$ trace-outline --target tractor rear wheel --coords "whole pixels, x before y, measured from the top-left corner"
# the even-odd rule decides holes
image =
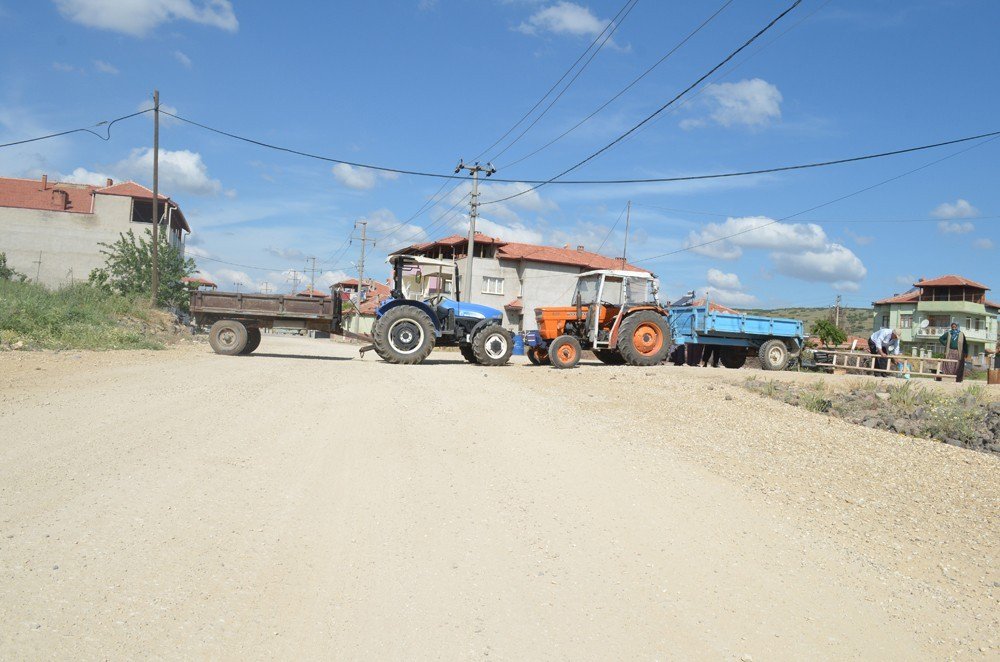
[[[599,361],[607,365],[625,365],[625,359],[617,349],[596,349],[592,352]]]
[[[742,348],[722,348],[720,356],[720,361],[725,368],[732,369],[738,369],[744,366],[747,358],[746,351]]]
[[[579,341],[574,337],[567,335],[563,335],[556,338],[549,346],[548,357],[552,365],[557,368],[561,369],[574,368],[579,362],[582,351]]]
[[[477,362],[475,355],[473,351],[472,345],[466,344],[461,344],[459,347],[461,353],[464,359],[469,363],[476,364]]]
[[[219,354],[232,356],[240,354],[247,345],[248,337],[247,328],[241,322],[234,320],[220,320],[213,324],[209,333],[209,343],[213,350]]]
[[[417,364],[425,360],[435,345],[434,327],[430,317],[422,310],[412,305],[403,305],[390,309],[381,317],[375,330],[374,341],[377,353],[387,362],[398,364]]]
[[[261,341],[261,330],[257,327],[247,328],[247,341],[246,345],[240,354],[244,355],[248,355],[257,349]]]
[[[472,339],[472,350],[477,363],[488,366],[497,366],[504,365],[508,362],[513,351],[513,335],[510,331],[498,324],[490,324],[479,331]]]
[[[790,353],[788,348],[783,341],[776,339],[771,339],[762,344],[758,351],[758,355],[762,369],[780,371],[786,368],[790,359]]]
[[[634,366],[651,366],[661,363],[669,352],[669,326],[663,315],[651,310],[641,310],[626,317],[619,330],[617,347],[625,362]]]

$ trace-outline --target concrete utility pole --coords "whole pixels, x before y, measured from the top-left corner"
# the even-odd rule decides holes
[[[265,280],[261,285],[260,289],[261,293],[269,294],[273,289],[270,283]]]
[[[240,293],[241,282],[234,282],[234,286],[237,293]]]
[[[354,226],[355,231],[360,225],[361,231],[361,237],[351,236],[352,241],[356,239],[361,242],[360,257],[357,264],[358,268],[358,287],[356,303],[357,307],[357,312],[355,322],[355,332],[360,334],[360,306],[362,302],[362,293],[367,242],[371,242],[374,249],[375,244],[375,240],[367,238],[367,220],[357,220]]]
[[[839,329],[839,325],[841,306],[841,295],[838,294],[836,298],[835,307],[835,324]]]
[[[312,264],[311,269],[310,290],[315,290],[315,283],[316,261],[316,257],[310,257],[306,260],[311,260]]]
[[[159,140],[159,95],[158,90],[154,90],[153,102],[154,118],[153,159],[153,168],[152,191],[153,195],[152,208],[152,270],[151,301],[154,308],[157,304],[159,279],[158,268],[158,228],[159,224],[158,205],[158,162]]]
[[[473,181],[470,205],[470,220],[467,246],[466,277],[467,287],[463,287],[459,284],[459,294],[464,289],[466,293],[466,301],[472,302],[472,281],[475,235],[479,204],[478,199],[479,193],[478,189],[479,173],[485,171],[487,178],[496,172],[496,168],[490,163],[482,166],[477,162],[473,165],[466,165],[461,159],[455,170],[456,174],[467,169],[472,175]]]
[[[286,278],[292,282],[292,292],[293,296],[297,290],[297,286],[300,281],[301,280],[297,271],[291,270],[291,275]]]

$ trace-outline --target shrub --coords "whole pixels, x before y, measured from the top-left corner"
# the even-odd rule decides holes
[[[147,230],[144,237],[137,238],[130,229],[126,234],[121,234],[118,240],[112,244],[101,243],[102,251],[107,257],[105,267],[93,270],[89,277],[90,284],[109,292],[113,292],[126,297],[149,296],[152,278],[152,232]],[[189,304],[189,294],[181,279],[194,273],[196,266],[193,260],[184,258],[179,249],[171,246],[166,231],[158,236],[158,282],[157,305],[175,307],[187,312]]]

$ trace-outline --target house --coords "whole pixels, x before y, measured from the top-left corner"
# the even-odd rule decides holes
[[[570,247],[556,247],[508,241],[478,233],[474,243],[472,288],[464,287],[466,266],[467,236],[454,235],[433,241],[415,244],[394,253],[457,260],[461,299],[503,310],[503,325],[514,331],[536,329],[534,311],[537,307],[569,304],[574,291],[577,275],[582,272],[600,269],[625,269],[648,272],[648,270],[632,265],[624,265],[623,259],[609,257],[585,250],[584,246]]]
[[[344,325],[347,330],[360,333],[369,333],[374,323],[376,310],[391,294],[391,289],[388,285],[373,279],[365,278],[362,290],[362,299],[359,305],[353,303],[349,305],[345,303],[344,314]],[[345,301],[357,302],[358,279],[346,279],[335,283],[334,287],[341,289],[341,295]]]
[[[975,364],[983,364],[985,350],[996,346],[1000,321],[1000,304],[986,299],[988,286],[957,275],[946,275],[936,278],[918,280],[910,291],[873,302],[874,310],[873,330],[884,327],[896,328],[900,335],[900,344],[904,352],[913,353],[922,351],[940,354],[943,350],[937,339],[950,327],[951,322],[957,322],[965,333],[969,346],[969,356]]]
[[[331,294],[318,290],[311,288],[307,288],[305,289],[294,293],[294,296],[314,298],[331,298]]]
[[[39,179],[0,178],[0,252],[4,252],[12,267],[51,288],[87,279],[92,269],[106,265],[101,243],[112,243],[133,228],[140,235],[152,226],[152,191],[134,182],[115,183],[109,178],[105,186],[52,182],[44,175]],[[167,232],[170,243],[183,249],[185,234],[192,230],[177,204],[160,194],[161,227]]]
[[[198,290],[203,288],[209,290],[216,290],[218,286],[212,281],[199,277],[183,277],[180,281],[184,284],[191,290]]]

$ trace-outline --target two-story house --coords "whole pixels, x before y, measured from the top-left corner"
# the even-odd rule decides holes
[[[969,346],[969,354],[974,363],[983,364],[985,350],[996,346],[1000,321],[1000,303],[992,302],[986,298],[988,286],[957,275],[947,275],[936,278],[919,280],[910,291],[873,302],[874,310],[873,329],[891,327],[899,330],[902,351],[909,353],[924,352],[940,353],[944,350],[937,340],[954,322],[958,323],[965,333]]]
[[[139,237],[152,227],[153,201],[152,190],[133,182],[115,183],[108,178],[105,186],[52,182],[44,175],[39,179],[0,178],[0,251],[6,254],[9,266],[52,289],[86,279],[93,268],[104,266],[106,257],[100,244],[111,244],[132,228]],[[190,233],[190,226],[176,203],[161,194],[158,207],[162,232],[166,232],[170,243],[183,249],[185,232]]]

